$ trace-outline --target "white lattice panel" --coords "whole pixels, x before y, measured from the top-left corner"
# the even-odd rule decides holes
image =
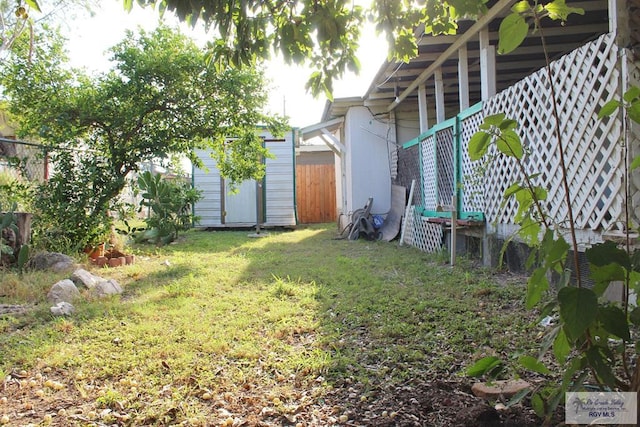
[[[442,248],[443,233],[441,225],[428,222],[426,218],[415,212],[415,206],[411,206],[409,214],[405,220],[407,221],[405,233],[405,242],[410,245],[430,253],[439,252]]]
[[[437,192],[438,204],[443,205],[451,205],[455,188],[454,157],[454,131],[453,127],[447,127],[436,132],[436,141],[437,183],[438,187]]]
[[[420,142],[422,175],[422,185],[423,205],[426,210],[436,210],[437,202],[437,190],[436,167],[436,158],[434,153],[435,145],[435,140],[434,136],[430,136]]]
[[[623,210],[623,159],[620,145],[621,127],[616,119],[598,120],[597,113],[603,104],[617,95],[620,75],[617,63],[618,50],[612,34],[606,34],[588,44],[569,53],[552,64],[553,84],[556,88],[562,141],[570,180],[569,184],[577,228],[596,230],[620,228]],[[549,191],[547,207],[552,218],[559,223],[566,222],[568,211],[564,199],[557,143],[555,135],[549,82],[544,68],[490,99],[483,105],[483,114],[488,115],[502,112],[519,123],[518,131],[528,152],[525,166],[527,174],[540,173],[535,183],[544,186]],[[501,209],[502,195],[506,187],[522,178],[514,162],[504,156],[498,156],[487,172],[485,210],[488,221],[511,224],[517,207],[512,201]]]
[[[462,212],[482,212],[484,209],[484,180],[478,176],[477,169],[483,161],[471,161],[468,154],[468,143],[471,138],[477,131],[483,119],[482,111],[480,111],[460,121],[459,131],[460,133],[460,142],[462,193],[461,208]]]

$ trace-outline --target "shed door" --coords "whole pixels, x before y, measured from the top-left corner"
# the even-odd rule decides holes
[[[256,183],[253,179],[242,182],[239,186],[239,191],[234,194],[230,194],[227,188],[225,192],[225,209],[226,213],[225,220],[225,224],[240,223],[249,223],[254,224],[257,222],[256,197]]]

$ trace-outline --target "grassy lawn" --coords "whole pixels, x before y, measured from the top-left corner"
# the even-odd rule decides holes
[[[20,276],[3,272],[0,282],[0,304],[37,303],[30,314],[0,317],[0,412],[11,425],[285,425],[407,425],[411,406],[387,395],[421,387],[449,383],[451,395],[468,392],[469,380],[462,375],[464,368],[478,358],[496,352],[509,359],[516,348],[537,348],[535,318],[523,308],[524,282],[493,275],[463,260],[453,269],[442,263],[439,257],[393,243],[335,240],[335,225],[330,224],[289,231],[271,231],[267,237],[251,239],[246,231],[189,232],[177,243],[164,248],[132,247],[137,256],[135,265],[92,271],[103,277],[117,279],[126,291],[118,298],[78,302],[75,315],[67,318],[52,318],[44,299],[49,286],[64,276],[30,273]]]

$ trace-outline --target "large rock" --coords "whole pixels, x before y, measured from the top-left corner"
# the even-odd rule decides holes
[[[36,270],[51,270],[57,272],[63,272],[71,269],[75,267],[75,261],[67,255],[60,253],[40,252],[28,261],[28,268]]]
[[[56,316],[67,316],[72,314],[75,310],[74,306],[71,304],[63,301],[58,303],[50,308],[51,313]]]
[[[488,399],[509,398],[515,395],[524,389],[531,388],[531,384],[523,380],[498,380],[490,383],[477,383],[473,384],[472,389],[473,394],[478,397]]]
[[[105,282],[105,279],[95,275],[86,270],[82,269],[76,269],[71,276],[71,280],[74,282],[77,287],[84,287],[88,289],[92,289],[101,282]]]
[[[108,279],[110,280],[105,280],[96,284],[92,291],[95,295],[99,297],[103,297],[111,295],[122,294],[123,290],[117,281],[113,279]]]
[[[54,284],[47,295],[48,301],[54,304],[59,304],[57,303],[64,302],[71,303],[75,299],[80,296],[80,292],[72,281],[68,279],[64,279]]]

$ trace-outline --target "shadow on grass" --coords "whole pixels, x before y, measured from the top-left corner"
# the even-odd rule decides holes
[[[471,394],[471,379],[464,376],[464,368],[486,352],[496,352],[508,358],[514,349],[534,349],[536,332],[527,332],[535,317],[523,307],[524,285],[503,286],[492,283],[488,274],[463,259],[455,270],[439,262],[439,258],[408,247],[399,247],[397,243],[334,240],[335,232],[329,228],[316,228],[311,236],[294,243],[265,239],[258,250],[240,246],[231,252],[241,252],[251,260],[240,281],[259,281],[286,282],[290,288],[317,285],[315,315],[318,325],[313,346],[325,353],[325,364],[313,373],[326,379],[330,387],[323,404],[340,408],[341,416],[358,425],[539,425],[538,421],[530,409],[509,410],[498,414],[493,408]],[[300,303],[292,289],[288,297],[292,305]]]
[[[460,413],[478,407],[486,409],[487,405],[469,394],[470,381],[460,374],[476,357],[489,351],[505,355],[513,349],[534,345],[533,332],[525,331],[531,322],[522,306],[523,286],[504,286],[493,284],[489,276],[466,262],[452,270],[424,252],[392,243],[337,240],[335,224],[312,226],[294,233],[279,230],[259,239],[248,238],[246,231],[190,232],[182,242],[152,251],[153,257],[146,266],[136,266],[120,271],[127,283],[122,298],[89,302],[79,309],[77,320],[82,323],[104,316],[108,327],[100,328],[102,345],[113,347],[111,332],[148,319],[163,319],[147,329],[130,330],[131,341],[118,344],[131,346],[132,351],[161,352],[179,381],[196,381],[213,390],[217,387],[243,394],[242,398],[225,397],[227,408],[246,417],[248,425],[295,425],[297,421],[317,425],[483,425],[475,412],[460,418]],[[300,396],[296,412],[281,405],[285,397],[268,397],[287,388],[288,396]],[[63,340],[65,323],[60,322],[46,339]],[[148,364],[149,376],[167,374],[159,363]],[[114,366],[114,378],[129,370],[130,365]],[[489,417],[490,425],[504,425],[504,414],[499,419]],[[197,316],[178,318],[180,311],[193,311]],[[521,413],[518,425],[532,425]],[[83,331],[89,341],[95,330]],[[208,400],[202,410],[211,410]],[[45,324],[40,335],[49,333]],[[178,371],[181,362],[188,368]],[[224,334],[216,328],[229,328]]]

